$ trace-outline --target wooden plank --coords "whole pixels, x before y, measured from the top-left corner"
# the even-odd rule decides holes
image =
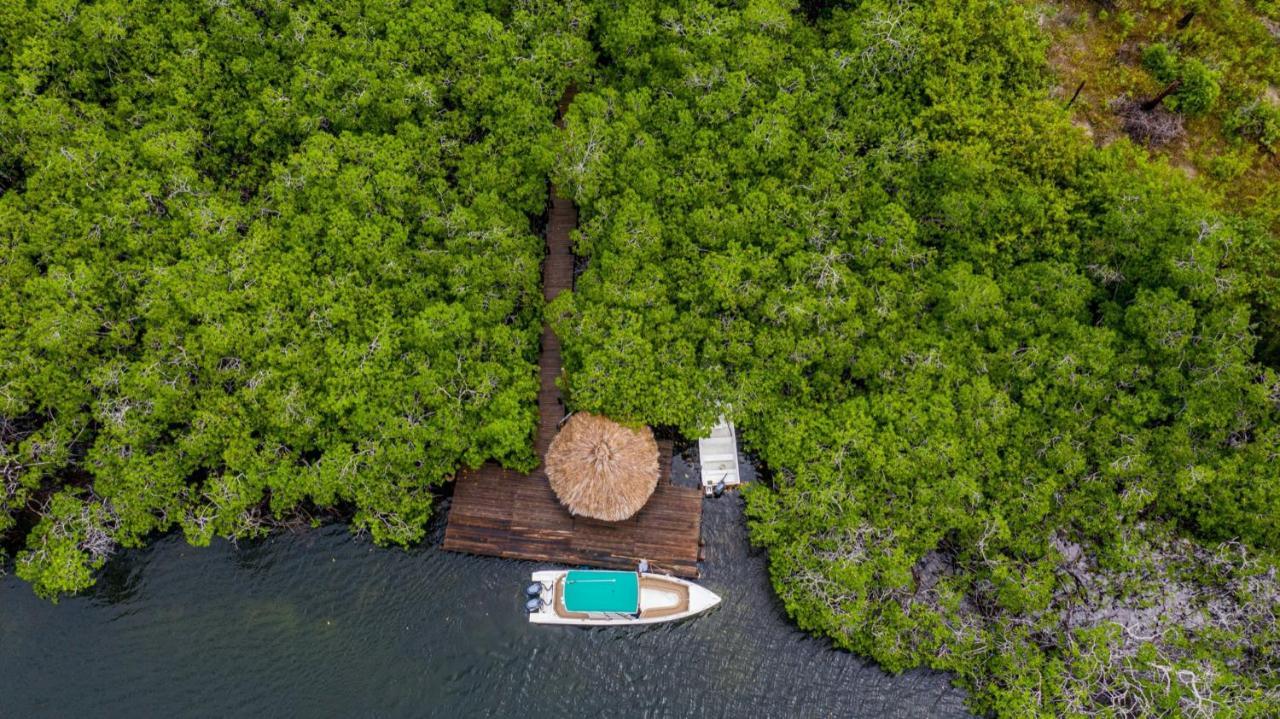
[[[443,544],[445,550],[569,565],[584,565],[631,570],[640,559],[647,559],[657,569],[690,578],[697,578],[702,500],[700,491],[670,483],[672,443],[662,439],[659,443],[660,479],[651,499],[635,516],[622,522],[608,523],[570,515],[557,500],[541,468],[526,476],[491,464],[458,474]],[[547,235],[547,251],[543,267],[544,295],[549,302],[572,285],[574,262],[570,234],[577,224],[577,210],[551,186]],[[557,383],[562,373],[561,343],[549,326],[544,326],[540,354],[538,405],[540,416],[534,445],[539,456],[544,456],[566,413]],[[564,103],[572,99],[572,90],[566,93]]]
[[[697,490],[673,485],[665,473],[648,504],[635,517],[615,524],[573,517],[558,503],[541,473],[522,475],[488,465],[480,470],[464,473],[457,482],[444,543],[447,550],[572,565],[585,565],[619,569],[630,569],[643,557],[657,568],[683,576],[696,578],[700,527],[701,495]]]

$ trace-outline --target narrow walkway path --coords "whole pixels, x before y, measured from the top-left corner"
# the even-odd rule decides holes
[[[661,480],[645,507],[629,520],[612,523],[571,516],[557,500],[541,467],[526,476],[491,463],[473,471],[463,471],[457,479],[443,544],[445,550],[563,564],[632,569],[640,559],[648,559],[655,568],[688,577],[697,577],[701,522],[702,499],[700,491],[670,483],[671,442],[659,441]],[[570,234],[577,224],[577,212],[573,204],[550,186],[550,207],[546,233],[547,251],[543,267],[544,298],[549,302],[572,285],[574,261]],[[557,382],[562,372],[561,342],[548,325],[543,326],[540,357],[539,422],[534,448],[543,458],[566,412]],[[560,102],[561,117],[575,93],[571,87]]]
[[[574,260],[572,249],[571,231],[577,226],[578,217],[576,208],[570,200],[561,196],[552,184],[549,188],[550,206],[546,234],[546,254],[543,265],[543,288],[545,301],[549,303],[563,291],[572,288]],[[535,449],[539,457],[544,457],[565,415],[565,408],[557,382],[562,370],[561,343],[548,324],[543,324],[539,365],[540,385],[538,400],[540,417]],[[564,95],[559,106],[558,126],[563,128],[563,116],[576,91],[572,86]]]

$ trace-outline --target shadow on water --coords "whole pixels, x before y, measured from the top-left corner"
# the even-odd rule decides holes
[[[270,542],[265,539],[252,539],[248,541],[239,541],[229,548],[231,558],[239,568],[247,572],[254,572],[269,569],[271,563],[272,549]]]
[[[99,573],[96,584],[87,595],[96,606],[127,605],[137,597],[150,554],[143,552],[123,552],[114,557]]]
[[[123,552],[110,562],[93,593],[49,605],[12,577],[0,578],[0,716],[150,716],[609,717],[967,717],[962,696],[942,674],[920,671],[890,677],[872,664],[795,629],[770,586],[765,554],[748,544],[740,496],[732,493],[704,504],[703,531],[706,555],[702,583],[726,598],[712,613],[683,623],[630,629],[532,627],[523,616],[521,589],[537,564],[453,554],[439,550],[448,499],[443,501],[426,543],[407,551],[376,548],[337,525],[234,545],[221,541],[208,548],[190,548],[177,536],[166,536],[146,549]],[[673,479],[696,483],[696,450],[687,450],[674,458]]]

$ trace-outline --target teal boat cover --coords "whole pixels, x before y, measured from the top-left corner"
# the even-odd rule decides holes
[[[568,572],[564,584],[564,603],[567,610],[573,612],[589,612],[634,613],[638,611],[638,600],[639,594],[638,575],[634,572],[581,570]]]

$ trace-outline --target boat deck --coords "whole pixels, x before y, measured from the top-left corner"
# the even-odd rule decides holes
[[[572,516],[558,501],[541,466],[528,476],[491,464],[461,473],[456,481],[443,544],[445,550],[509,558],[614,569],[634,569],[639,559],[647,559],[655,570],[689,578],[698,577],[702,498],[699,489],[674,485],[670,478],[672,444],[660,440],[660,478],[656,489],[644,508],[628,520],[612,523]],[[577,223],[577,212],[571,202],[552,189],[547,234],[547,252],[543,268],[544,294],[548,302],[573,285],[573,263],[570,233]],[[539,422],[535,446],[538,456],[543,457],[566,413],[556,381],[562,372],[560,342],[548,325],[543,328],[540,359]]]
[[[736,435],[733,425],[722,416],[708,438],[699,439],[699,458],[701,482],[705,495],[710,496],[714,494],[715,488],[720,483],[729,488],[736,487],[741,483]]]

